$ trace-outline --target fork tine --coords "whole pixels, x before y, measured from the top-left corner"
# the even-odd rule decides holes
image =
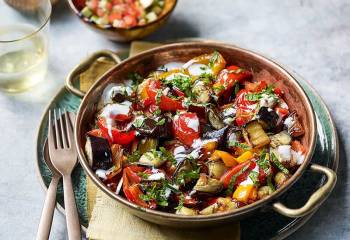
[[[56,145],[55,142],[54,135],[52,129],[53,125],[52,127],[52,112],[53,111],[49,110],[49,115],[48,130],[48,141],[50,149],[51,147]]]
[[[59,108],[58,112],[59,112],[60,125],[61,131],[61,135],[63,148],[67,148],[68,147],[66,139],[67,139],[66,133],[64,127],[62,113],[61,109]],[[67,118],[63,117],[65,118],[65,121],[67,121]]]
[[[67,138],[69,142],[69,147],[71,148],[73,144],[74,140],[72,123],[71,124],[70,118],[67,113],[66,109],[64,109],[64,113],[66,121],[66,126]]]
[[[56,111],[56,109],[54,109],[54,125],[56,137],[56,145],[57,149],[62,148],[62,144],[61,143],[59,131],[58,122]]]

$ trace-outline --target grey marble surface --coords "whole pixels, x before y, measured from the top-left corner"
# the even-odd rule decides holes
[[[261,0],[250,1],[244,0],[222,0],[218,1],[206,0],[179,0],[178,6],[167,25],[146,40],[157,41],[185,37],[199,37],[227,41],[266,54],[295,70],[314,86],[330,108],[338,128],[340,140],[340,162],[338,174],[338,183],[332,195],[306,225],[288,239],[350,239],[350,182],[348,175],[350,168],[347,163],[347,155],[350,151],[350,97],[348,96],[350,88],[350,2],[346,0],[301,0],[295,1]],[[44,196],[35,174],[34,165],[36,132],[42,112],[56,91],[62,87],[65,76],[80,60],[97,49],[108,49],[114,50],[127,47],[127,45],[113,43],[90,31],[83,26],[68,9],[66,2],[62,0],[54,9],[51,24],[51,37],[49,74],[43,84],[25,93],[12,95],[0,92],[0,123],[1,128],[0,152],[0,239],[34,239],[36,232]],[[65,219],[56,211],[51,239],[66,239]]]

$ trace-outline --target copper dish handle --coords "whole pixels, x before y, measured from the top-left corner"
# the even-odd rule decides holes
[[[327,177],[326,183],[315,192],[313,193],[305,204],[305,205],[300,208],[296,209],[292,209],[287,207],[280,202],[273,203],[272,206],[273,210],[283,215],[288,217],[295,218],[302,217],[309,214],[317,209],[327,198],[333,189],[337,181],[337,177],[336,173],[332,170],[326,167],[317,164],[313,164],[309,167],[311,171],[321,173],[326,175]]]
[[[117,54],[111,51],[107,50],[102,50],[94,53],[85,59],[72,70],[68,75],[65,82],[66,89],[73,94],[79,97],[83,98],[85,94],[84,92],[74,86],[74,82],[78,75],[82,73],[88,69],[94,61],[101,57],[105,57],[110,59],[114,61],[117,65],[118,64],[122,61],[121,60]]]

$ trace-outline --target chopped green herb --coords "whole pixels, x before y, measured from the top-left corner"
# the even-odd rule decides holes
[[[161,111],[158,107],[154,112],[154,114],[158,116],[159,115],[161,114]]]
[[[141,153],[137,150],[132,153],[127,155],[127,158],[129,162],[135,162],[139,161],[139,160],[141,157]]]
[[[158,126],[163,125],[164,125],[166,120],[164,119],[166,118],[162,118],[161,120],[156,123],[156,125],[160,125]]]
[[[136,72],[131,72],[133,73],[129,73],[128,78],[132,80],[132,84],[133,88],[137,88],[138,85],[143,81],[143,77],[139,74]]]
[[[249,177],[253,182],[255,186],[259,186],[260,183],[258,178],[259,174],[259,173],[255,171],[251,171],[253,172],[250,172]]]
[[[220,92],[224,90],[225,90],[225,86],[223,85],[217,85],[219,86],[214,86],[213,89],[215,92]]]
[[[164,147],[160,147],[159,149],[162,153],[164,157],[168,160],[170,160],[175,166],[177,163],[177,162],[173,155],[170,151],[167,151]]]
[[[230,147],[236,147],[241,148],[245,150],[250,150],[251,148],[248,144],[242,143],[235,141],[230,141],[229,144]]]
[[[144,118],[139,118],[135,119],[135,121],[133,123],[133,124],[136,128],[140,128],[143,124],[144,122]]]
[[[181,193],[178,205],[179,206],[175,207],[175,210],[180,210],[184,205],[184,201],[185,199],[184,194]]]
[[[281,171],[286,174],[289,174],[289,170],[283,166],[283,165],[278,159],[275,155],[274,153],[270,153],[271,159],[271,160],[277,168]]]
[[[138,172],[137,175],[144,179],[146,179],[151,175],[143,172]]]
[[[140,197],[143,200],[147,202],[151,201],[155,201],[157,205],[162,206],[168,206],[168,201],[166,194],[166,190],[168,187],[168,185],[165,180],[164,182],[160,183],[158,182],[154,182],[149,185],[143,185],[143,187],[145,194],[141,194]]]
[[[272,191],[275,191],[275,188],[272,182],[272,175],[270,175],[272,174],[268,175],[267,180],[267,185],[270,187]]]
[[[209,61],[209,67],[212,68],[219,58],[220,55],[218,51],[214,51]]]
[[[156,97],[156,103],[158,106],[161,100],[162,92],[162,91],[160,88],[157,92]]]
[[[239,91],[240,90],[238,82],[237,84],[236,82],[234,92],[236,96]]]
[[[268,97],[272,97],[278,99],[278,98],[274,92],[273,91],[273,86],[271,85],[269,86],[265,89],[260,92],[256,93],[252,93],[246,94],[246,96],[247,100],[252,101],[256,101],[260,100],[263,96],[264,94],[270,96]]]
[[[202,73],[199,77],[200,80],[204,82],[203,83],[208,85],[208,84],[212,83],[215,79],[214,75],[213,75],[210,73]]]
[[[269,156],[267,152],[266,153],[266,149],[264,149],[261,154],[259,159],[258,159],[256,163],[257,163],[259,167],[263,169],[265,173],[268,173],[270,168],[270,163],[268,159],[268,155]]]
[[[181,171],[178,175],[176,179],[176,183],[179,185],[183,185],[187,182],[191,180],[194,180],[199,178],[200,174],[200,168],[196,168],[198,169],[194,169],[187,171]]]

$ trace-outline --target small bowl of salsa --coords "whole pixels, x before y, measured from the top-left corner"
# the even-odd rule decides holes
[[[163,25],[168,18],[175,7],[178,0],[68,0],[70,6],[77,16],[87,25],[92,29],[112,40],[122,42],[126,42],[143,38],[156,31],[159,27]]]

